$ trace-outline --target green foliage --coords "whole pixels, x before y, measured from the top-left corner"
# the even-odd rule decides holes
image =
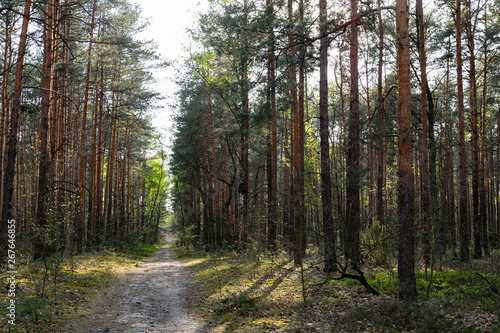
[[[397,237],[390,226],[381,227],[379,221],[374,221],[372,225],[360,232],[360,243],[364,249],[365,257],[370,264],[377,266],[387,267],[391,263],[391,259],[395,258],[396,250],[395,246]]]
[[[303,331],[360,332],[364,331],[387,332],[413,331],[418,332],[472,332],[485,331],[485,327],[494,331],[498,325],[494,321],[496,295],[492,293],[486,282],[473,274],[465,271],[451,271],[433,272],[432,281],[430,273],[417,272],[417,285],[420,296],[417,304],[407,304],[397,301],[398,279],[396,271],[378,269],[366,274],[367,279],[382,295],[377,297],[367,293],[357,282],[347,279],[324,283],[325,276],[315,268],[316,263],[305,260],[305,272],[307,305],[302,304],[299,279],[300,270],[292,265],[292,259],[285,254],[280,255],[225,252],[209,254],[177,247],[175,252],[194,269],[199,284],[203,291],[195,305],[196,310],[220,329],[239,331]]]
[[[16,325],[11,332],[55,332],[66,331],[64,328],[70,318],[78,312],[86,309],[90,300],[112,284],[120,276],[126,273],[129,268],[140,263],[143,259],[149,257],[156,249],[151,246],[145,246],[129,253],[107,252],[96,255],[86,255],[64,258],[59,255],[48,257],[43,261],[27,262],[18,268],[16,288]],[[5,302],[0,302],[0,315],[5,318],[7,306]],[[4,320],[0,325],[0,331],[8,331],[7,324]],[[2,281],[6,281],[7,273],[0,275]],[[7,299],[6,292],[2,291],[0,297]]]
[[[195,233],[196,226],[194,225],[190,225],[185,227],[179,232],[179,243],[180,245],[189,246],[187,247],[194,245],[194,243],[198,236]]]

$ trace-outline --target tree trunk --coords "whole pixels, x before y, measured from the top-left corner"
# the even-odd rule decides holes
[[[489,255],[488,225],[487,220],[488,205],[486,179],[491,179],[491,177],[485,177],[486,144],[486,124],[487,102],[487,95],[488,51],[488,39],[485,35],[483,44],[484,52],[483,85],[483,106],[481,116],[481,128],[480,126],[481,136],[480,158],[479,165],[479,185],[480,217],[479,215],[481,240],[482,245],[485,255]],[[487,14],[487,7],[485,4],[485,30],[487,30],[488,19]]]
[[[320,64],[320,105],[319,103],[320,137],[321,171],[321,193],[324,241],[324,272],[333,272],[337,269],[336,246],[336,237],[333,220],[332,209],[332,188],[330,168],[329,124],[328,103],[328,52],[329,42],[326,34],[328,29],[327,0],[319,0],[320,20],[320,33],[321,37],[320,44],[320,56],[319,60]]]
[[[474,258],[479,258],[482,256],[481,233],[481,226],[479,212],[479,141],[478,118],[477,95],[476,73],[475,64],[474,29],[472,26],[472,21],[471,4],[470,0],[465,0],[466,6],[465,10],[466,14],[466,32],[470,57],[469,67],[470,79],[470,87],[469,91],[470,95],[470,115],[472,142],[472,176],[473,216],[472,214],[474,231]]]
[[[445,243],[448,248],[456,248],[456,235],[455,212],[455,199],[454,176],[454,168],[453,147],[451,142],[450,133],[449,105],[449,84],[450,80],[449,77],[450,60],[448,57],[446,68],[446,79],[444,97],[445,100],[444,111],[445,122],[444,135],[445,157],[444,172],[446,179],[446,191],[448,195],[447,206],[447,215],[445,219],[446,227],[446,234],[447,234]]]
[[[31,1],[25,1],[24,14],[19,43],[14,88],[14,92],[12,98],[12,108],[10,122],[10,127],[7,145],[7,153],[3,169],[3,192],[2,217],[0,223],[0,256],[1,260],[6,257],[7,249],[7,242],[8,236],[7,231],[8,221],[12,219],[12,201],[14,189],[14,180],[17,150],[17,139],[19,123],[19,114],[21,102],[22,84],[24,65],[24,57],[26,49],[28,27],[30,18]]]
[[[267,99],[268,107],[270,114],[270,136],[268,136],[268,171],[267,175],[268,185],[268,224],[267,245],[270,251],[276,251],[277,223],[278,218],[277,189],[277,126],[276,103],[275,73],[274,34],[273,28],[274,26],[274,0],[266,0],[266,13],[268,21],[268,27],[269,31],[268,40],[268,53]]]
[[[358,21],[354,19],[357,17],[358,5],[357,0],[351,0],[350,5],[350,14],[351,20],[355,20],[350,26],[350,71],[351,75],[350,90],[350,112],[348,128],[348,133],[349,139],[347,151],[347,167],[346,202],[347,242],[345,251],[346,257],[355,267],[360,263],[359,240],[360,218],[360,151],[359,134],[360,130],[359,117],[359,82],[358,59]]]
[[[468,223],[467,184],[467,156],[465,142],[464,98],[463,93],[462,57],[462,51],[461,40],[462,36],[461,27],[461,0],[456,0],[455,37],[456,35],[456,53],[457,75],[457,97],[459,136],[459,188],[460,230],[460,256],[462,262],[468,262],[470,258],[469,249],[469,242],[470,236]]]
[[[14,26],[11,19],[12,3],[10,3],[5,10],[6,10],[4,19],[5,27],[3,67],[1,98],[1,109],[0,132],[0,198],[2,197],[1,193],[3,193],[4,188],[1,184],[3,177],[4,168],[7,157],[4,156],[5,142],[8,138],[9,123],[7,121],[9,117],[9,107],[10,103],[9,92],[9,87],[13,54],[12,45],[12,34]],[[3,202],[0,202],[0,217],[2,209]],[[6,227],[1,229],[0,233],[6,230],[7,224]],[[4,248],[0,249],[0,254],[3,254]],[[1,239],[4,236],[0,236]]]
[[[38,183],[36,225],[34,248],[34,260],[41,259],[47,255],[47,251],[45,242],[45,230],[47,226],[47,204],[49,184],[49,177],[50,159],[48,145],[48,133],[49,121],[48,117],[51,103],[53,78],[52,79],[54,65],[53,61],[54,51],[54,33],[55,23],[54,18],[56,11],[56,3],[52,0],[46,1],[44,20],[45,24],[44,35],[43,69],[41,86],[42,90],[41,110],[39,134],[39,176]]]
[[[416,10],[419,48],[419,57],[421,76],[420,85],[421,83],[421,116],[422,130],[420,163],[421,169],[421,189],[422,211],[422,234],[423,256],[426,271],[428,266],[429,268],[431,257],[432,222],[431,195],[429,183],[429,144],[428,131],[429,133],[428,118],[427,89],[426,58],[425,41],[425,30],[424,25],[422,0],[417,0]]]
[[[92,57],[93,35],[95,24],[95,15],[97,3],[97,0],[94,0],[93,5],[91,20],[89,43],[87,51],[87,61],[86,74],[84,98],[83,107],[80,146],[79,178],[80,191],[79,192],[79,205],[78,216],[76,226],[76,249],[78,253],[84,250],[85,226],[85,163],[86,133],[87,114],[90,88],[90,81]]]
[[[417,295],[416,291],[414,242],[415,238],[413,207],[414,190],[412,160],[412,147],[411,98],[409,41],[408,8],[407,0],[396,0],[396,23],[398,74],[398,99],[397,104],[398,118],[398,203],[399,223],[398,258],[399,297],[405,301],[415,301]]]
[[[384,182],[384,169],[385,165],[384,160],[384,149],[385,151],[383,135],[384,134],[383,125],[385,116],[384,111],[383,86],[383,64],[384,59],[383,55],[384,43],[384,28],[381,11],[378,11],[379,31],[379,49],[378,70],[377,93],[377,106],[378,110],[377,127],[377,145],[378,149],[377,156],[377,191],[376,195],[377,199],[377,218],[381,226],[385,226],[384,198],[383,194]],[[378,0],[379,8],[380,6],[380,0]]]

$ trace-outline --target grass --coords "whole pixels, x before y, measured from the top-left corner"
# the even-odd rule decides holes
[[[367,279],[382,295],[377,297],[370,294],[355,280],[327,280],[325,275],[313,262],[307,262],[305,273],[307,303],[302,298],[299,268],[293,267],[293,258],[284,253],[276,255],[250,253],[222,252],[213,254],[177,247],[175,253],[190,265],[203,292],[195,306],[196,311],[212,324],[209,332],[223,332],[227,331],[250,332],[396,332],[406,331],[419,332],[500,332],[500,326],[498,322],[500,295],[493,293],[491,285],[479,276],[467,270],[449,269],[432,273],[432,282],[430,273],[417,272],[418,301],[414,304],[405,304],[397,300],[398,283],[396,271],[367,268]],[[488,280],[497,282],[494,275],[483,273]]]
[[[56,332],[62,330],[66,322],[78,313],[87,311],[92,300],[108,288],[121,276],[129,272],[132,267],[139,265],[156,251],[155,246],[144,246],[123,252],[109,251],[98,253],[87,253],[82,255],[71,257],[54,256],[43,261],[34,262],[22,261],[17,270],[16,281],[16,326],[9,325],[6,320],[8,296],[5,287],[0,294],[0,331],[21,332]],[[7,283],[7,273],[2,273],[0,277],[2,282]]]

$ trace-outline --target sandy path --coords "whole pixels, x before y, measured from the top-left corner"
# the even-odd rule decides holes
[[[150,332],[204,332],[203,325],[201,321],[187,313],[185,308],[195,291],[188,276],[183,263],[173,259],[170,255],[168,245],[158,249],[154,256],[144,264],[130,271],[125,278],[98,299],[95,303],[90,314],[83,317],[73,328],[71,332],[125,332],[129,333]]]

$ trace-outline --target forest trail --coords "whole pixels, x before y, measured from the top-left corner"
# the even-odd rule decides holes
[[[149,332],[203,332],[203,324],[200,320],[187,313],[186,308],[196,289],[190,286],[191,282],[185,264],[171,257],[169,246],[173,240],[173,236],[169,234],[167,238],[167,244],[157,250],[154,256],[142,265],[132,270],[112,288],[95,300],[90,313],[84,315],[72,325],[71,332],[121,332],[130,333]]]

